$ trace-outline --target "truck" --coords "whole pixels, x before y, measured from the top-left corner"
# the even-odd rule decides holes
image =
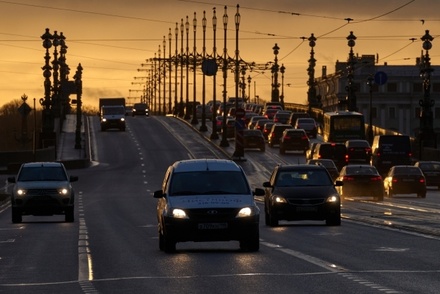
[[[122,131],[125,131],[125,117],[126,113],[125,106],[125,98],[99,98],[100,117],[100,121],[101,131],[105,131],[108,129],[116,128]]]

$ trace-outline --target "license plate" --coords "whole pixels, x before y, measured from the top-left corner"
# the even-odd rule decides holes
[[[199,223],[198,225],[198,229],[201,230],[211,230],[226,229],[228,228],[228,224],[226,223]]]
[[[403,179],[403,182],[414,182],[414,179]]]
[[[317,211],[317,207],[309,206],[300,206],[302,207],[297,207],[296,211],[297,210],[299,212],[315,212]]]

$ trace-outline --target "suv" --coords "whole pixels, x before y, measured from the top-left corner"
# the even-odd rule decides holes
[[[344,143],[332,143],[326,142],[328,143],[318,143],[315,148],[315,151],[313,155],[313,159],[330,159],[334,161],[339,171],[343,166],[347,164],[346,156],[347,150],[346,152],[346,147]]]
[[[405,135],[376,135],[371,146],[372,152],[371,164],[375,166],[381,175],[386,174],[391,167],[395,165],[412,165],[412,153],[411,144],[409,136]]]
[[[280,140],[285,129],[293,129],[293,127],[291,125],[287,124],[277,124],[275,123],[272,127],[270,132],[268,136],[268,143],[270,147],[274,147],[274,145],[278,145],[280,144]]]
[[[297,129],[303,129],[306,131],[307,135],[311,137],[312,138],[316,138],[317,136],[318,131],[317,130],[317,125],[315,119],[311,118],[297,118],[296,122],[294,126]]]
[[[132,116],[140,115],[149,116],[149,110],[147,104],[143,103],[135,103],[132,110]]]
[[[58,162],[34,162],[22,164],[17,175],[8,178],[8,182],[14,184],[11,195],[12,219],[13,223],[22,223],[22,215],[44,215],[65,214],[65,222],[74,222],[74,191],[70,183],[78,180],[78,176],[68,176],[65,168],[63,164]]]
[[[341,204],[339,195],[335,187],[343,184],[338,181],[334,183],[325,167],[320,165],[302,164],[296,165],[280,165],[275,167],[269,181],[262,184],[265,189],[265,224],[271,226],[278,226],[280,220],[294,221],[295,220],[325,220],[327,225],[337,226],[341,224]]]
[[[177,242],[193,241],[197,242],[208,241],[222,241],[239,240],[241,250],[259,251],[259,209],[254,200],[254,196],[264,196],[264,190],[257,188],[252,192],[245,174],[241,167],[231,160],[209,159],[193,159],[174,162],[167,170],[162,185],[162,189],[154,192],[154,197],[158,199],[157,210],[159,241],[159,248],[167,253],[175,251]]]
[[[280,154],[285,154],[286,151],[299,151],[305,154],[310,147],[310,141],[307,135],[303,129],[285,129],[280,140],[280,146],[279,150]]]

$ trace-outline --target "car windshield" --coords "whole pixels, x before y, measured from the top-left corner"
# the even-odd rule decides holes
[[[361,166],[363,167],[356,166],[350,167],[352,166],[347,166],[346,169],[346,174],[350,174],[369,175],[376,175],[378,174],[377,170],[373,167],[367,166]]]
[[[18,177],[18,181],[67,181],[67,177],[62,167],[25,167],[22,168]]]
[[[229,171],[196,171],[194,172],[189,172],[175,173],[172,178],[170,183],[169,194],[171,196],[194,195],[207,195],[230,194],[250,194],[250,189],[244,176],[241,172]]]
[[[308,186],[326,186],[333,185],[331,179],[326,171],[321,169],[319,170],[313,169],[315,170],[298,170],[282,171],[278,176],[275,186],[282,187]]]

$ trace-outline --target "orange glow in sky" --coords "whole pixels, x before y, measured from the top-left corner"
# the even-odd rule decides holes
[[[217,54],[223,55],[224,37],[223,14],[227,5],[228,22],[227,29],[227,51],[230,57],[235,58],[237,32],[234,18],[239,4],[240,21],[238,33],[239,37],[239,57],[245,61],[260,64],[274,61],[273,47],[276,42],[280,49],[277,61],[286,68],[284,76],[284,94],[286,102],[305,103],[307,98],[307,72],[310,49],[307,39],[313,33],[317,40],[314,50],[316,62],[315,77],[320,77],[322,66],[327,66],[327,73],[333,73],[336,60],[347,61],[349,51],[346,38],[352,30],[357,38],[354,52],[359,55],[370,54],[379,56],[379,64],[387,63],[391,65],[414,64],[422,49],[420,38],[428,29],[434,38],[430,53],[432,65],[437,65],[440,49],[436,39],[440,31],[440,1],[424,0],[377,0],[363,1],[341,0],[256,0],[211,2],[207,1],[151,0],[84,0],[72,1],[16,0],[0,1],[1,16],[0,21],[0,106],[26,94],[31,99],[44,97],[43,72],[45,50],[41,38],[47,28],[65,35],[68,48],[66,58],[71,71],[68,79],[72,80],[79,62],[83,68],[83,103],[96,106],[99,97],[133,97],[128,100],[134,103],[142,93],[146,73],[144,64],[157,53],[160,45],[163,54],[163,41],[165,36],[166,58],[169,53],[169,28],[172,34],[171,48],[174,55],[176,45],[175,38],[176,21],[179,25],[178,48],[180,53],[180,22],[189,16],[189,51],[193,51],[193,20],[195,11],[197,20],[196,37],[197,53],[202,54],[202,17],[205,10],[207,19],[206,36],[206,55],[213,53],[213,8],[216,8],[217,23],[216,38]],[[251,76],[250,98],[256,95],[270,101],[271,83],[271,73],[269,69],[264,71],[247,72],[245,77]],[[233,73],[229,71],[227,86],[228,96],[234,96],[235,90]],[[212,77],[206,77],[206,100],[212,100]],[[223,80],[221,71],[217,76],[217,97],[221,97]],[[201,100],[202,83],[197,81],[197,99]],[[188,81],[192,84],[192,72]],[[186,31],[184,46],[186,51]],[[277,82],[281,83],[281,73]],[[246,85],[246,96],[249,89]]]

